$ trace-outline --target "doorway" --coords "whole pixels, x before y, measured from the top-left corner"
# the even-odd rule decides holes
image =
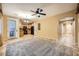
[[[23,26],[23,31],[24,35],[27,35],[27,26]]]
[[[28,35],[29,34],[34,35],[34,26],[30,26],[30,28],[26,27],[28,26],[23,26],[23,29],[24,35]]]
[[[64,20],[60,21],[59,22],[60,34],[60,40],[61,44],[65,45],[66,46],[70,46],[70,47],[75,45],[75,20],[72,18],[65,18]]]
[[[31,34],[34,35],[34,26],[32,26],[31,29]]]

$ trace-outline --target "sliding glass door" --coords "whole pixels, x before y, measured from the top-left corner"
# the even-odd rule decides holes
[[[9,20],[8,23],[8,31],[9,39],[12,38],[16,38],[16,21],[14,20]]]

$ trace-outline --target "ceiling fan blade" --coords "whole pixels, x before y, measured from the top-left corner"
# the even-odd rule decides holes
[[[37,13],[41,15],[47,15],[44,13]]]

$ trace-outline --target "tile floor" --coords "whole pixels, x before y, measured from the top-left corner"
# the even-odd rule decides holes
[[[29,39],[29,40],[33,38],[35,36],[31,35],[25,35],[25,36],[18,39],[9,40],[6,42],[4,44],[1,48],[0,46],[0,56],[5,56],[5,52],[6,48],[5,48],[7,44],[11,44],[15,42],[21,41]]]
[[[11,44],[15,42],[21,41],[22,39],[22,41],[25,40],[30,40],[35,36],[29,35],[27,35],[25,36],[21,38],[20,37],[18,41],[18,39],[10,40],[9,40],[5,43],[4,44],[1,48],[0,46],[0,56],[5,56],[6,46],[7,44]],[[78,53],[78,51],[74,52],[74,53]],[[49,50],[49,49],[48,48],[48,50]],[[76,55],[77,54],[75,54],[75,55]]]

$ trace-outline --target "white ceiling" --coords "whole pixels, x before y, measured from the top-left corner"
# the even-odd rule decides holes
[[[75,9],[76,8],[76,4],[74,3],[56,3],[58,4],[54,3],[3,3],[2,5],[3,11],[3,13],[7,15],[19,17],[26,18],[26,15],[29,19],[29,15],[30,17],[33,13],[29,11],[32,10],[36,10],[37,8],[41,8],[45,11],[43,12],[47,14],[46,16],[43,16],[40,18],[44,17],[58,14],[70,11]],[[36,16],[32,16],[30,19],[36,18]]]

